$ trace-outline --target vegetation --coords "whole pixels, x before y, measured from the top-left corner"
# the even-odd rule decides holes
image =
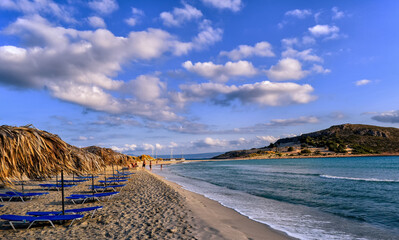
[[[242,150],[227,152],[214,158],[224,159],[227,158],[238,158],[253,157],[267,154],[275,156],[282,155],[275,152],[283,147],[288,147],[286,152],[291,152],[289,156],[295,156],[295,154],[318,155],[349,154],[379,154],[383,153],[394,154],[399,154],[399,129],[367,125],[353,124],[344,124],[331,127],[327,129],[302,135],[295,137],[281,139],[274,143],[269,144],[267,147],[259,148],[253,148],[249,150]],[[295,148],[292,146],[301,147],[301,152],[297,153],[293,152]]]

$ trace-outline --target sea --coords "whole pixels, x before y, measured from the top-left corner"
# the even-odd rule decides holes
[[[266,224],[295,238],[312,240],[329,239],[399,239],[399,157],[395,156],[382,157],[318,158],[285,159],[242,160],[219,161],[201,161],[189,162],[159,167],[153,167],[152,171],[180,185],[187,190],[198,193],[216,201],[256,221]]]

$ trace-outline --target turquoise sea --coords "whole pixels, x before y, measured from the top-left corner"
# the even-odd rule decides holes
[[[243,160],[231,161],[200,161],[164,166],[162,170],[153,167],[153,171],[182,186],[186,189],[203,195],[237,211],[252,219],[266,224],[299,239],[399,239],[399,157],[367,157],[333,158]]]

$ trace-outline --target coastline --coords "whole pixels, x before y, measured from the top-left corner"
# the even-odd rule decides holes
[[[176,162],[175,163],[187,162],[208,161],[224,161],[245,160],[256,160],[263,159],[261,160],[268,159],[292,159],[313,158],[342,158],[363,157],[384,157],[395,156],[399,156],[399,153],[395,154],[363,154],[343,155],[338,155],[315,156],[310,155],[292,156],[271,157],[271,158],[266,156],[268,155],[261,156],[242,158],[235,158],[215,159],[202,159],[188,160]],[[172,164],[174,163],[166,162],[162,164]]]
[[[148,170],[145,171],[149,173],[172,188],[177,192],[184,197],[188,208],[193,214],[198,224],[194,233],[198,239],[264,239],[277,240],[296,239],[289,236],[285,233],[274,229],[266,225],[253,220],[241,214],[230,208],[223,206],[218,202],[205,197],[201,195],[184,189],[176,183],[167,180],[163,177]]]

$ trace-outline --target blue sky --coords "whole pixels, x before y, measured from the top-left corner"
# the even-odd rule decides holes
[[[217,0],[156,1],[76,0],[57,1],[49,0],[1,0],[0,5],[0,109],[0,124],[21,126],[28,124],[56,134],[69,143],[80,147],[96,145],[132,154],[167,154],[171,151],[181,154],[224,151],[264,146],[280,138],[323,129],[335,124],[354,123],[399,127],[398,83],[399,32],[398,1],[303,1]]]

